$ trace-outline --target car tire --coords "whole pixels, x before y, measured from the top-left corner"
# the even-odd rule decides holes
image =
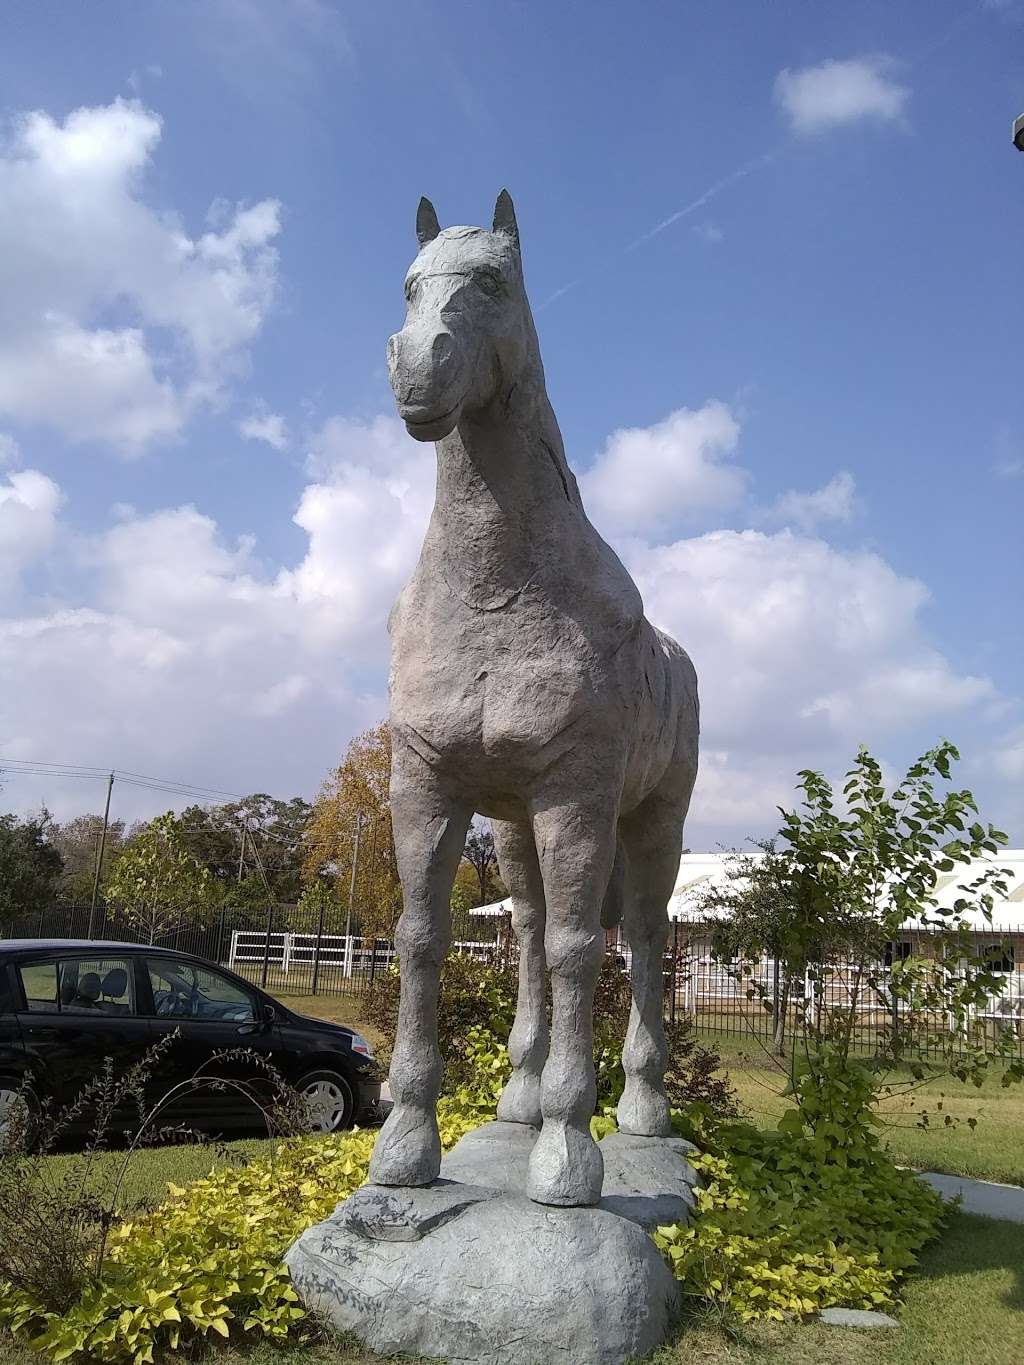
[[[308,1105],[314,1132],[335,1133],[352,1126],[355,1112],[355,1099],[351,1083],[340,1073],[327,1069],[318,1069],[308,1073],[297,1081],[295,1088]]]
[[[30,1147],[34,1146],[39,1118],[39,1104],[32,1092],[23,1090],[21,1081],[0,1076],[0,1143],[2,1143],[7,1129],[7,1116],[16,1105],[23,1102],[28,1108],[28,1115],[26,1132],[27,1142]]]

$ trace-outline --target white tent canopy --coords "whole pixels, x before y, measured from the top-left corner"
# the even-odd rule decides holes
[[[1003,932],[1024,932],[1024,849],[1006,850],[991,858],[975,860],[959,867],[957,872],[939,875],[936,893],[940,905],[951,909],[956,899],[965,894],[960,888],[975,880],[991,867],[1006,869],[1007,898],[998,898],[993,910],[992,927]],[[705,921],[708,917],[700,908],[702,894],[710,884],[725,882],[728,853],[689,853],[682,856],[675,886],[669,905],[669,918],[689,923]],[[506,899],[471,910],[471,915],[491,917],[511,914],[511,899]],[[990,926],[980,912],[971,912],[963,921],[971,929],[983,931]],[[907,922],[906,928],[920,927],[919,921]]]

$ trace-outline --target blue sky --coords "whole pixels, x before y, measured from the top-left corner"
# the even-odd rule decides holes
[[[417,197],[430,194],[444,223],[487,223],[500,186],[513,192],[552,398],[593,519],[631,566],[651,615],[690,648],[702,679],[705,760],[687,839],[696,848],[766,830],[805,763],[837,772],[863,739],[894,768],[943,733],[961,743],[967,779],[995,820],[1024,843],[1024,714],[1020,692],[1024,408],[1019,339],[1024,158],[1010,148],[1009,123],[1024,106],[1024,3],[569,3],[341,5],[322,0],[205,0],[80,6],[8,0],[1,64],[0,279],[0,758],[127,769],[221,790],[312,794],[353,733],[385,713],[386,609],[414,562],[430,499],[433,459],[397,425],[383,363],[385,337],[400,324]],[[98,802],[92,781],[7,774],[2,802],[21,810],[46,802],[62,816]],[[123,784],[115,802],[122,815],[152,814],[166,797]]]

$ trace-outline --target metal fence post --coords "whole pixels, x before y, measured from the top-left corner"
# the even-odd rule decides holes
[[[325,909],[325,898],[322,887],[319,899],[319,905],[316,938],[314,947],[313,968],[311,986],[311,994],[316,996],[318,988]]]
[[[266,988],[268,980],[271,939],[273,924],[274,905],[271,900],[268,905],[264,953],[261,977],[261,985]]]

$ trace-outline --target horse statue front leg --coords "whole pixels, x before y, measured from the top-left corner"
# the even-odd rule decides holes
[[[541,1079],[542,1128],[529,1161],[527,1193],[537,1203],[566,1206],[596,1205],[602,1196],[603,1157],[589,1129],[597,1098],[593,1053],[593,996],[605,947],[600,915],[612,868],[616,844],[615,803],[597,798],[589,806],[558,795],[533,803],[533,827],[546,901],[545,951],[551,976],[552,1006],[551,1044]],[[577,791],[586,784],[574,782]]]
[[[391,808],[397,864],[403,890],[403,909],[395,934],[401,974],[398,1024],[389,1077],[394,1106],[380,1132],[370,1161],[369,1176],[371,1183],[394,1186],[424,1186],[438,1177],[441,1151],[436,1109],[444,1069],[438,1046],[438,1002],[440,971],[450,944],[450,898],[472,811],[444,790],[435,773],[417,755],[401,747],[395,737],[391,781]]]

